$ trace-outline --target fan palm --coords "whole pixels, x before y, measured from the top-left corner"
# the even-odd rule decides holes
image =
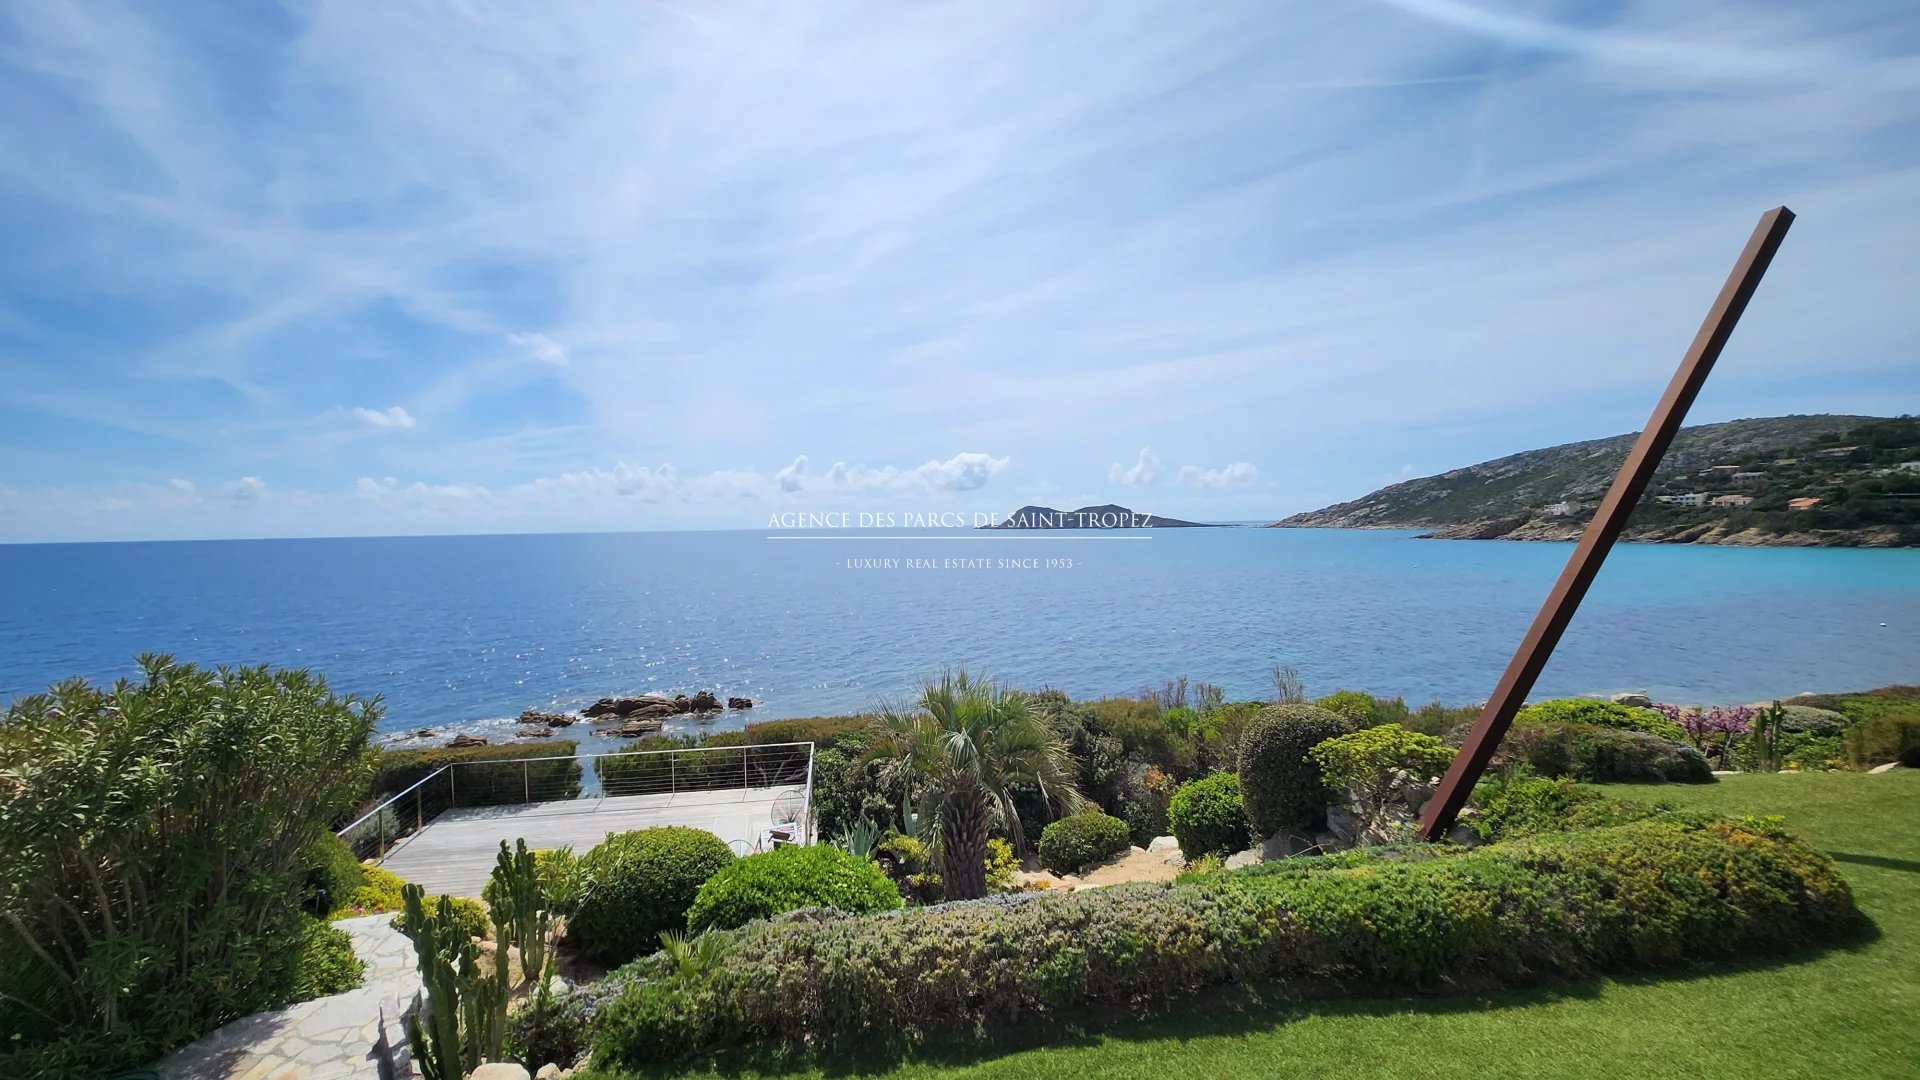
[[[973,899],[984,895],[986,848],[990,829],[997,820],[1017,849],[1025,847],[1021,824],[1011,797],[1016,786],[1035,787],[1048,807],[1073,812],[1086,803],[1073,784],[1074,762],[1063,742],[1030,707],[1025,696],[961,671],[927,682],[911,710],[882,707],[871,756],[895,762],[938,814],[943,882],[947,899]]]

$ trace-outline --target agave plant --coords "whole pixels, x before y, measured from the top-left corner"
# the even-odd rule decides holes
[[[881,837],[881,828],[868,819],[862,818],[852,824],[834,840],[834,844],[856,857],[867,858],[871,856]]]
[[[911,710],[885,706],[879,714],[879,734],[869,755],[895,762],[909,774],[909,785],[923,792],[927,805],[937,809],[943,882],[948,899],[974,899],[986,895],[985,866],[989,831],[998,822],[1018,851],[1026,844],[1011,795],[1017,786],[1033,787],[1051,808],[1073,813],[1086,804],[1073,784],[1074,761],[1062,741],[1029,706],[1026,696],[961,671],[927,682]]]

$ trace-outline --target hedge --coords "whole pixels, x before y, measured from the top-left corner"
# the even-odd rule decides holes
[[[1569,723],[1639,732],[1678,742],[1686,739],[1686,731],[1655,709],[1627,706],[1595,699],[1564,698],[1548,700],[1528,705],[1519,710],[1515,717],[1516,724],[1560,724]]]
[[[530,790],[540,799],[570,799],[579,795],[582,775],[581,763],[574,756],[578,744],[571,740],[543,740],[537,743],[389,750],[382,752],[366,808],[411,786],[445,765],[480,762],[489,764],[459,764],[449,788],[456,806],[481,806],[525,803]],[[526,759],[562,758],[522,765]]]
[[[874,861],[829,845],[780,847],[731,862],[703,884],[686,913],[688,931],[695,933],[710,929],[732,929],[748,922],[806,908],[827,908],[859,914],[898,909],[904,902],[890,878]]]
[[[876,724],[872,715],[856,715],[822,716],[773,720],[750,723],[745,727],[746,741],[752,744],[795,743],[814,742],[820,750],[831,746],[841,737],[851,733],[868,731]]]
[[[1545,777],[1569,777],[1588,782],[1667,782],[1708,783],[1714,780],[1708,761],[1696,748],[1639,732],[1584,725],[1555,723],[1512,726],[1502,743],[1499,755],[1508,762],[1523,762]]]
[[[803,784],[806,778],[805,748],[749,746],[746,734],[726,731],[698,740],[694,736],[646,735],[623,749],[593,758],[596,775],[607,794],[665,793],[671,791],[738,789],[749,782],[755,787]]]
[[[759,923],[728,933],[716,957],[694,970],[670,969],[667,957],[650,956],[583,990],[596,1064],[629,1065],[684,1058],[732,1044],[830,1045],[921,1036],[946,1028],[987,1032],[1030,1017],[1071,1017],[1092,1008],[1162,1005],[1219,984],[1276,985],[1305,992],[1392,992],[1519,983],[1548,974],[1577,975],[1786,948],[1832,938],[1856,918],[1851,894],[1830,859],[1766,821],[1731,822],[1670,815],[1615,827],[1536,837],[1468,850],[1425,847],[1408,856],[1361,852],[1321,859],[1295,859],[1159,884],[1139,883],[1066,894],[1021,894],[865,917],[817,916]]]

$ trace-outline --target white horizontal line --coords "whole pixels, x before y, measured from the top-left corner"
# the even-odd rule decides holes
[[[782,535],[768,535],[765,539],[774,540],[805,541],[892,541],[896,540],[969,541],[996,540],[1000,541],[1031,540],[1037,541],[1094,540],[1118,541],[1122,540],[1139,541],[1152,540],[1152,536],[1113,536],[1101,535],[1075,536],[959,535],[951,536],[929,535],[891,536],[857,535],[852,536]]]

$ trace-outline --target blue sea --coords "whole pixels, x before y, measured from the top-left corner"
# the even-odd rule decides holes
[[[1231,698],[1266,696],[1275,664],[1295,666],[1312,695],[1347,687],[1455,704],[1483,701],[1570,552],[1571,544],[1420,540],[1401,532],[1226,528],[1154,530],[1132,534],[824,533],[777,541],[758,531],[0,546],[0,702],[74,675],[102,681],[133,674],[136,653],[161,650],[198,663],[268,663],[317,669],[339,690],[385,697],[389,732],[428,727],[504,732],[523,708],[575,708],[607,695],[711,689],[759,703],[716,722],[854,711],[903,695],[945,666],[964,665],[1025,688],[1056,687],[1077,696],[1136,692],[1178,675],[1223,685]],[[1920,551],[1765,549],[1624,545],[1615,550],[1537,688],[1536,696],[1640,690],[1677,702],[1728,702],[1920,680]]]

